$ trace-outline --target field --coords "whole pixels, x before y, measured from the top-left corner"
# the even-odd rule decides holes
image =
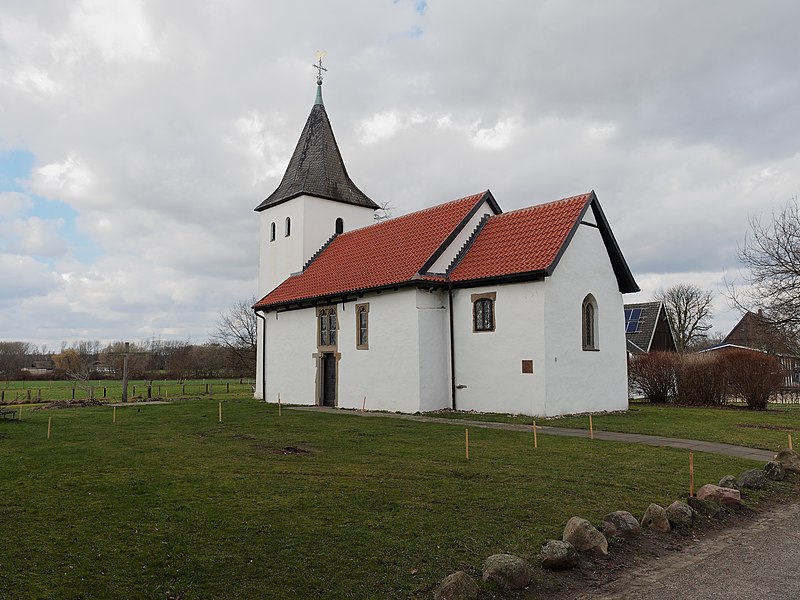
[[[0,381],[0,402],[12,403],[95,398],[102,401],[119,401],[122,396],[122,380],[54,381],[18,381]],[[129,399],[168,398],[176,398],[186,396],[214,395],[218,397],[231,394],[240,396],[252,391],[253,382],[244,379],[179,380],[130,380],[128,388]]]
[[[173,402],[166,405],[133,405],[116,409],[116,423],[112,422],[113,409],[107,406],[57,410],[24,410],[22,421],[0,421],[0,515],[4,532],[0,540],[0,588],[4,598],[424,598],[447,573],[462,568],[479,577],[482,560],[491,553],[508,551],[533,559],[545,539],[559,537],[566,519],[577,514],[596,522],[607,512],[623,508],[639,515],[652,500],[663,505],[688,494],[686,451],[542,435],[535,451],[529,433],[470,429],[470,461],[465,460],[463,427],[283,409],[279,418],[276,407],[242,397],[222,402],[223,420],[220,424],[217,397]],[[747,460],[695,453],[696,481],[711,482],[754,465]],[[52,423],[51,439],[47,439],[48,418]]]

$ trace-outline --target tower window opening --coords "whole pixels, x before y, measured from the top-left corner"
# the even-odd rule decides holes
[[[291,234],[291,221],[290,217],[286,217],[285,222],[285,237],[289,237]]]
[[[336,219],[335,224],[335,234],[339,234],[343,233],[344,229],[344,226],[343,219],[340,217]]]

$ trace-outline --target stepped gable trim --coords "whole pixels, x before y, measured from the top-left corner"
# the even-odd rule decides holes
[[[444,283],[444,277],[419,273],[419,266],[441,245],[443,240],[464,220],[464,215],[472,209],[485,194],[480,193],[467,196],[338,235],[304,272],[289,277],[255,304],[254,309],[260,310],[289,305],[296,306],[320,298],[335,297],[404,286],[431,287]],[[368,263],[359,263],[366,268],[365,272],[348,272],[347,261],[354,248],[359,247],[365,251],[352,255],[363,257],[374,253],[368,250],[387,235],[392,241],[389,246],[383,244],[382,250],[390,260],[389,271],[384,267],[370,270],[369,265],[380,267],[381,257],[372,257]],[[427,231],[423,239],[411,245],[413,255],[409,257],[407,244],[409,231]],[[334,283],[329,276],[323,275],[326,265],[332,267],[336,273],[340,268],[343,277]],[[325,261],[321,268],[320,261]]]
[[[339,234],[334,233],[318,250],[314,253],[304,265],[302,271],[305,271],[318,256],[328,247]]]
[[[429,269],[441,256],[467,224],[478,211],[484,201],[488,203],[494,214],[500,214],[503,212],[491,193],[491,191],[487,189],[481,196],[470,211],[463,219],[453,230],[427,261],[420,268],[420,273],[429,273]]]
[[[489,214],[484,216],[475,228],[471,235],[451,262],[446,271],[446,275],[449,275],[458,265],[462,259],[468,252],[477,237],[490,218]]]

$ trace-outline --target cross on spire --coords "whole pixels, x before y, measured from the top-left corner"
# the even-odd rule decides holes
[[[325,51],[319,51],[317,54],[318,60],[318,64],[312,64],[312,67],[318,70],[317,81],[317,85],[322,85],[322,72],[328,70],[322,66],[322,60],[326,53]]]

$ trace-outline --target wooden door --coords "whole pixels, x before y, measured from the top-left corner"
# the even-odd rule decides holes
[[[336,405],[336,363],[335,356],[329,352],[323,355],[323,379],[322,402],[323,406],[328,406],[332,407]]]

